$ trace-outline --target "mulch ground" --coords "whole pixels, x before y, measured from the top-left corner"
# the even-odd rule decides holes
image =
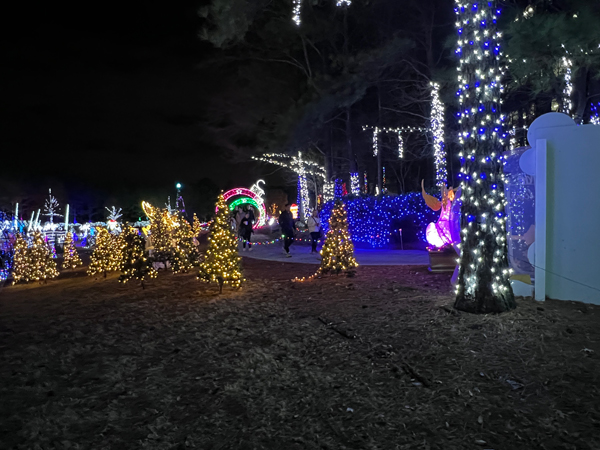
[[[116,274],[96,281],[78,270],[46,285],[7,286],[0,291],[0,448],[15,449],[362,449],[600,449],[600,350],[599,307],[572,302],[519,300],[517,310],[500,315],[472,315],[453,311],[449,274],[431,274],[423,267],[360,267],[355,278],[335,276],[304,283],[290,283],[292,277],[311,275],[316,266],[243,259],[248,283],[239,291],[226,290],[219,297],[217,287],[196,281],[195,274],[174,275],[163,272],[143,290],[137,284],[118,284]]]

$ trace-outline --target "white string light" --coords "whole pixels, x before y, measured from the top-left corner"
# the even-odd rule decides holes
[[[563,56],[561,61],[564,72],[564,82],[563,97],[562,112],[570,116],[572,109],[572,104],[571,95],[573,90],[572,81],[572,60],[564,56]]]
[[[351,194],[356,195],[360,194],[360,180],[358,171],[350,174],[351,188]]]
[[[431,82],[432,92],[431,118],[430,119],[433,138],[435,173],[436,171],[436,186],[447,186],[446,153],[444,139],[444,106],[440,99],[439,90],[439,84]]]
[[[298,26],[302,25],[301,24],[301,18],[302,0],[293,0],[293,12],[292,19],[294,23]]]
[[[401,134],[404,133],[425,132],[428,129],[420,127],[410,127],[410,126],[395,128],[380,127],[374,126],[364,125],[362,130],[373,129],[373,157],[377,156],[379,151],[378,136],[380,132],[393,133],[397,135],[398,139],[398,157],[403,159],[404,149],[404,143]]]

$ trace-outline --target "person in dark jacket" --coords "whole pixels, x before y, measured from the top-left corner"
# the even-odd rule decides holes
[[[282,238],[284,241],[284,250],[287,257],[291,257],[290,250],[289,250],[294,240],[294,220],[292,214],[289,210],[289,204],[286,204],[283,211],[279,217],[279,224],[281,228]]]
[[[247,211],[240,221],[240,236],[243,241],[243,251],[246,251],[246,243],[248,246],[248,251],[251,251],[251,236],[253,232],[252,223],[250,215]]]

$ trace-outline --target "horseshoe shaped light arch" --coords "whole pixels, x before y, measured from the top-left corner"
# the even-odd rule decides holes
[[[265,206],[263,201],[256,193],[249,189],[243,188],[235,188],[228,191],[223,194],[224,199],[228,204],[229,210],[233,210],[237,206],[244,204],[253,206],[258,212],[258,216],[254,228],[256,228],[265,225],[267,215]]]

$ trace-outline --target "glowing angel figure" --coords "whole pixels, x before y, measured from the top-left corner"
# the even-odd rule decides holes
[[[460,187],[455,193],[452,187],[447,188],[442,184],[442,201],[426,193],[423,186],[424,180],[422,182],[422,195],[426,203],[432,210],[437,211],[441,209],[440,217],[437,222],[429,224],[426,229],[426,238],[428,243],[434,247],[439,248],[460,242],[460,204],[459,200],[461,193]]]

